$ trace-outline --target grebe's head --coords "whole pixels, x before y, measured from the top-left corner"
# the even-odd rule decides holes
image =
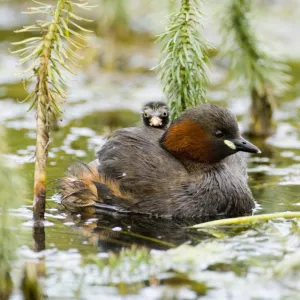
[[[201,162],[213,163],[218,162],[230,155],[240,151],[252,153],[261,153],[257,147],[241,137],[237,122],[233,114],[226,109],[213,104],[202,104],[202,105],[185,110],[179,118],[175,120],[166,131],[160,141],[162,147],[176,157]]]
[[[167,104],[163,102],[158,101],[154,102],[155,101],[145,104],[142,110],[142,117],[143,121],[146,126],[150,126],[156,128],[165,129],[169,122],[169,110]]]

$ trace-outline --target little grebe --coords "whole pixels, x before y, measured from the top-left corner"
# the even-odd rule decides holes
[[[235,117],[227,109],[211,104],[204,104],[185,110],[179,118],[174,121],[166,131],[149,127],[120,129],[113,132],[106,143],[97,154],[99,164],[97,168],[79,163],[70,170],[70,176],[62,179],[60,183],[60,189],[62,196],[62,203],[69,209],[88,206],[102,207],[106,205],[128,212],[147,214],[165,217],[194,218],[205,216],[235,216],[251,214],[255,204],[250,190],[247,184],[247,176],[244,167],[244,158],[236,152],[240,151],[254,153],[261,153],[258,148],[241,137]]]
[[[169,120],[169,111],[168,106],[164,102],[158,101],[153,101],[146,104],[145,104],[142,110],[142,118],[145,125],[145,126],[149,126],[162,129],[165,129],[168,124]]]

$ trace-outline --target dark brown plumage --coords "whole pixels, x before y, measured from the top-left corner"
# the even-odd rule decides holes
[[[212,104],[204,104],[200,106],[188,109],[164,131],[148,127],[119,129],[113,132],[106,143],[97,154],[99,164],[96,170],[93,166],[79,175],[74,174],[71,181],[67,178],[61,180],[63,203],[68,206],[73,203],[88,203],[95,206],[111,205],[121,211],[156,215],[164,217],[188,217],[215,216],[219,215],[234,216],[250,214],[255,204],[247,184],[247,179],[244,160],[238,151],[258,153],[258,148],[241,138],[235,118],[228,110]],[[89,174],[100,174],[98,179],[88,180]],[[74,188],[74,179],[78,183],[79,191]],[[86,196],[92,192],[93,196]]]

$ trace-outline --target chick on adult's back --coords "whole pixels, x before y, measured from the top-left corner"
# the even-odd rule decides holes
[[[169,122],[169,109],[166,103],[165,103],[161,101],[153,101],[146,103],[143,108],[141,113],[142,115],[142,119],[145,126],[157,128],[162,129],[166,129],[167,126]]]
[[[121,129],[114,132],[106,143],[98,153],[99,166],[97,171],[101,178],[94,180],[97,192],[93,205],[107,201],[107,203],[120,206],[128,211],[162,216],[185,217],[213,216],[220,215],[234,216],[252,213],[254,202],[243,173],[232,167],[232,163],[226,158],[240,151],[259,153],[258,149],[241,137],[235,118],[228,110],[215,105],[205,104],[200,106],[188,109],[164,132],[160,130],[151,128],[133,128]],[[63,189],[63,202],[68,205],[73,201],[68,201],[68,193],[64,191],[68,190],[68,179],[61,181],[67,188]],[[103,185],[106,189],[119,191],[119,195],[110,194],[108,200],[103,199],[104,192]],[[118,185],[110,189],[110,182]]]

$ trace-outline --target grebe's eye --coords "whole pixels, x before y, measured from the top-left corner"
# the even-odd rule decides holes
[[[167,112],[164,112],[162,115],[165,117],[168,115]]]
[[[147,112],[144,112],[144,117],[147,117],[145,118],[149,117],[149,114]]]
[[[221,130],[217,130],[215,133],[215,136],[219,138],[223,137],[224,135],[224,134]]]

